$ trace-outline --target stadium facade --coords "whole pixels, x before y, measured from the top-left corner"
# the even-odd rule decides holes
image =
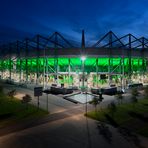
[[[122,37],[118,37],[111,31],[101,38],[98,42],[91,46],[87,47],[85,45],[85,40],[84,31],[82,31],[82,43],[81,47],[77,47],[71,44],[70,41],[66,40],[60,33],[56,32],[47,38],[37,34],[34,38],[30,39],[26,39],[22,41],[18,41],[4,45],[0,46],[0,79],[8,80],[24,84],[29,84],[42,85],[45,87],[54,84],[60,85],[63,84],[67,87],[72,86],[82,87],[86,86],[90,88],[95,87],[102,87],[112,85],[120,86],[124,88],[131,83],[147,83],[148,81],[147,74],[148,76],[148,41],[145,37],[137,38],[130,34],[128,34]]]

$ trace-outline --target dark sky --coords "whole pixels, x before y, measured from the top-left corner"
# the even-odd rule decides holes
[[[45,36],[50,36],[52,32],[57,31],[61,33],[67,37],[77,41],[81,40],[81,30],[85,28],[86,37],[88,42],[92,41],[96,41],[102,35],[106,33],[111,30],[120,36],[131,33],[138,37],[143,36],[148,37],[148,0],[0,0],[0,43],[11,41],[18,39],[22,39],[26,37],[32,37],[36,34],[41,34]]]

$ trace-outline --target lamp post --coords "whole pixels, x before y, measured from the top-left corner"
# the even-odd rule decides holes
[[[45,52],[46,52],[44,47],[44,52],[43,65],[43,88],[45,88],[45,63],[46,65],[45,60]]]
[[[86,89],[84,84],[85,78],[85,63],[86,57],[84,56],[81,57],[82,63],[82,91],[85,92],[86,98],[86,102],[85,111],[86,116],[87,114],[87,89]]]
[[[48,95],[52,92],[48,89],[47,89],[42,92],[46,93],[47,97],[47,103],[46,101],[47,110],[48,112]]]
[[[84,68],[85,64],[86,57],[84,56],[81,57],[82,63],[82,89],[84,89],[84,85],[85,75],[85,70],[84,72],[85,68],[84,70],[85,66]]]

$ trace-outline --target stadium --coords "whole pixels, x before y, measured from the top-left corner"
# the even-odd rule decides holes
[[[38,35],[31,39],[28,38],[22,41],[18,41],[0,46],[0,78],[4,80],[11,81],[16,83],[25,84],[41,85],[45,88],[51,85],[55,84],[59,86],[61,85],[65,87],[75,87],[80,88],[84,87],[93,88],[98,88],[112,86],[118,86],[124,89],[130,84],[135,83],[148,83],[147,75],[147,71],[148,65],[147,61],[148,55],[148,39],[144,38],[145,37],[138,38],[130,34],[119,37],[111,31],[105,35],[94,44],[88,47],[86,46],[85,41],[85,35],[83,30],[82,32],[82,39],[80,47],[73,45],[70,40],[68,40],[59,33],[57,32],[53,33],[50,37],[45,37]]]

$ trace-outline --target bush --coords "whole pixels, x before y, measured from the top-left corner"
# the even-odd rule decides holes
[[[116,104],[113,102],[112,102],[108,105],[108,109],[111,114],[112,118],[114,117],[114,114],[117,110]]]
[[[22,103],[26,104],[26,105],[28,109],[28,104],[31,100],[32,99],[30,95],[26,94],[26,95],[22,97]]]
[[[135,105],[138,101],[138,100],[136,96],[132,96],[131,98],[132,104],[133,102],[133,107],[135,107]]]
[[[137,97],[139,96],[139,92],[138,92],[137,88],[133,88],[135,89],[132,89],[131,95],[132,94],[131,100],[133,104],[133,108],[135,105],[138,101]]]
[[[123,97],[122,93],[117,93],[115,96],[118,101],[118,104],[122,104],[122,101],[124,97]]]
[[[8,95],[11,99],[12,97],[13,99],[16,94],[16,90],[15,89],[13,90],[9,92],[8,91]]]
[[[0,93],[3,93],[3,87],[4,86],[0,85]]]
[[[139,92],[138,92],[137,88],[133,88],[131,93],[133,97],[134,96],[136,97],[139,96]]]
[[[147,98],[148,96],[148,87],[147,85],[144,89],[144,94]]]
[[[95,113],[97,110],[97,105],[100,104],[99,98],[97,97],[93,97],[93,98],[89,103],[93,105],[95,108]]]

